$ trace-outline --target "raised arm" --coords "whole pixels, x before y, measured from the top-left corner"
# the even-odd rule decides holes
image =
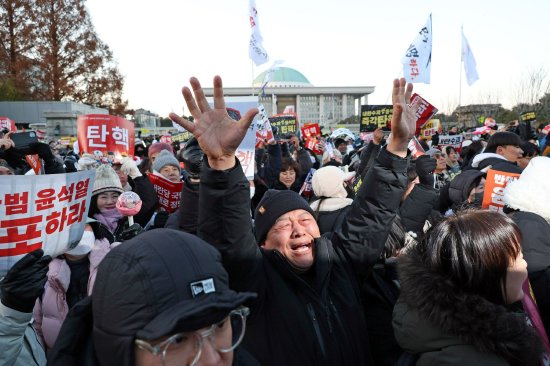
[[[237,290],[255,290],[256,272],[260,270],[259,260],[261,255],[253,234],[250,210],[249,184],[235,155],[235,151],[244,137],[258,109],[250,109],[239,122],[230,118],[225,107],[221,78],[217,75],[214,79],[214,110],[209,105],[199,82],[196,78],[191,78],[190,82],[194,92],[184,86],[182,92],[189,110],[194,118],[194,123],[171,113],[171,119],[193,133],[207,158],[203,162],[200,181],[198,235],[221,252],[224,265],[229,273],[233,288]]]
[[[413,84],[406,85],[405,80],[394,80],[392,99],[393,99],[392,136],[386,147],[381,150],[373,166],[368,172],[346,218],[333,237],[335,246],[345,251],[355,270],[360,275],[365,274],[380,256],[397,210],[406,185],[406,171],[408,163],[408,143],[414,134],[416,119],[412,109],[406,104],[410,99]]]

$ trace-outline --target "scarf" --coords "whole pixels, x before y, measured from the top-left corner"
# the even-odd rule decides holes
[[[112,234],[115,231],[118,225],[118,220],[124,216],[115,208],[114,209],[104,210],[101,212],[94,215],[94,219],[95,219],[105,225],[109,230]]]

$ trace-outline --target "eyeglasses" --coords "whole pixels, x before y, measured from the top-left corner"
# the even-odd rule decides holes
[[[177,350],[180,355],[188,355],[192,360],[189,366],[195,366],[198,362],[201,356],[204,339],[208,339],[211,345],[219,352],[224,353],[228,353],[234,350],[241,342],[244,337],[246,325],[246,319],[251,311],[246,307],[241,307],[230,312],[229,316],[220,322],[212,325],[205,330],[183,333],[179,333],[171,336],[167,339],[153,346],[145,340],[135,339],[135,344],[141,349],[148,351],[154,355],[162,358],[163,366],[166,366],[166,357],[169,352]]]

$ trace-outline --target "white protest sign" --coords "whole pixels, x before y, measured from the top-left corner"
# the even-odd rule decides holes
[[[20,259],[29,252],[42,248],[46,254],[54,257],[71,249],[79,243],[83,233],[95,178],[95,170],[87,170],[73,173],[44,175],[14,176],[0,176],[0,278]]]
[[[461,133],[460,135],[440,135],[439,138],[439,146],[451,146],[456,150],[460,151],[462,146],[462,143],[464,139],[464,137]]]

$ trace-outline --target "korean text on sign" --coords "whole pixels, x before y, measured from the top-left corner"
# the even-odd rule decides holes
[[[519,179],[520,174],[498,171],[489,168],[487,174],[482,204],[482,208],[498,212],[503,212],[504,204],[504,189],[509,182]]]
[[[179,182],[175,183],[168,180],[161,176],[149,173],[148,174],[149,180],[151,181],[156,192],[159,203],[166,211],[171,213],[175,211],[179,208],[181,199],[181,194],[183,187],[183,183]]]
[[[295,134],[297,131],[297,118],[295,114],[290,114],[286,115],[276,115],[269,118],[271,126],[277,127],[276,135],[279,137],[284,137],[282,136],[290,133]]]
[[[24,176],[0,176],[0,277],[18,260],[27,253],[37,249],[43,248],[45,253],[54,256],[61,254],[77,244],[80,240],[84,229],[95,176],[94,170],[63,174]]]
[[[391,123],[391,118],[393,111],[393,105],[361,105],[361,111],[360,132],[369,132],[369,129],[372,130],[383,127],[389,127]],[[374,128],[369,128],[370,125]]]
[[[134,153],[135,138],[134,133],[134,124],[120,117],[105,115],[80,115],[77,121],[77,130],[79,147],[81,152],[93,153],[97,151],[101,152],[105,157],[110,151],[119,156],[132,156]]]

